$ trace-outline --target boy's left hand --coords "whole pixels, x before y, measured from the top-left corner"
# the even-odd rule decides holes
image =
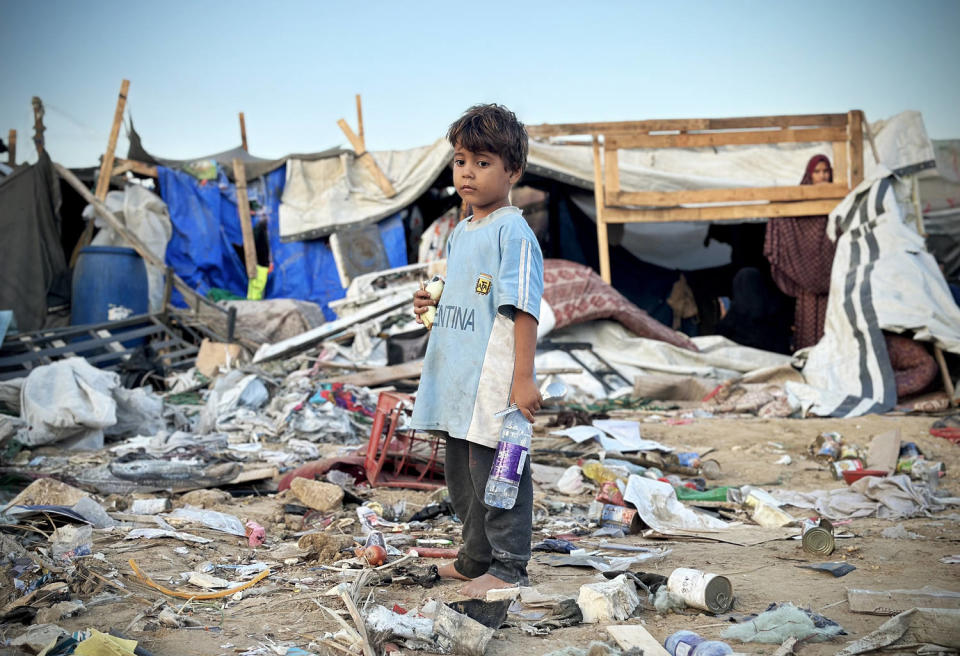
[[[516,404],[527,420],[533,423],[534,419],[534,415],[541,407],[542,398],[538,388],[535,382],[532,378],[525,377],[520,380],[514,380],[511,398],[511,402]]]

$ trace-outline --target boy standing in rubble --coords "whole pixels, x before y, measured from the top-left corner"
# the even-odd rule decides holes
[[[414,311],[419,322],[429,306],[437,306],[413,414],[413,428],[441,433],[446,439],[445,474],[452,505],[463,523],[463,543],[456,561],[440,568],[441,576],[467,581],[460,591],[466,595],[483,598],[489,589],[528,584],[526,566],[530,556],[533,496],[529,462],[524,467],[515,504],[509,511],[488,506],[482,501],[504,418],[493,415],[513,402],[531,422],[542,401],[533,375],[538,319],[543,286],[543,261],[537,239],[517,208],[509,205],[509,192],[525,168],[529,141],[523,124],[506,108],[494,104],[473,106],[449,128],[447,137],[454,149],[453,180],[462,199],[473,207],[473,215],[458,224],[447,241],[448,260],[445,285],[439,302],[422,290],[414,294]]]

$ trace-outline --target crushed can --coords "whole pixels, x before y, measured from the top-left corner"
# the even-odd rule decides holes
[[[669,590],[683,598],[684,602],[689,606],[716,614],[728,610],[732,604],[733,600],[732,585],[726,577],[690,568],[676,568],[669,577],[667,584]]]
[[[644,525],[636,509],[623,506],[593,502],[590,507],[588,515],[590,519],[597,522],[603,526],[611,525],[620,527],[625,533],[636,534],[640,532]]]
[[[842,479],[844,471],[859,471],[864,469],[862,461],[858,459],[845,459],[831,463],[831,471],[835,479]]]
[[[809,518],[803,521],[801,539],[803,550],[813,555],[826,556],[830,555],[835,549],[834,527],[830,521],[824,518],[813,519]]]

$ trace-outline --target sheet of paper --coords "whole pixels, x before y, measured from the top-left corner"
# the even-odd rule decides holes
[[[570,438],[578,444],[598,436],[602,435],[602,431],[597,428],[590,426],[573,426],[566,429],[551,431],[550,435],[566,436]]]

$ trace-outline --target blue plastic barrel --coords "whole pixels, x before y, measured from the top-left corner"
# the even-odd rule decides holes
[[[89,246],[81,250],[74,269],[72,281],[71,324],[76,325],[99,323],[126,318],[147,313],[149,300],[146,267],[141,257],[131,248],[123,247]]]

